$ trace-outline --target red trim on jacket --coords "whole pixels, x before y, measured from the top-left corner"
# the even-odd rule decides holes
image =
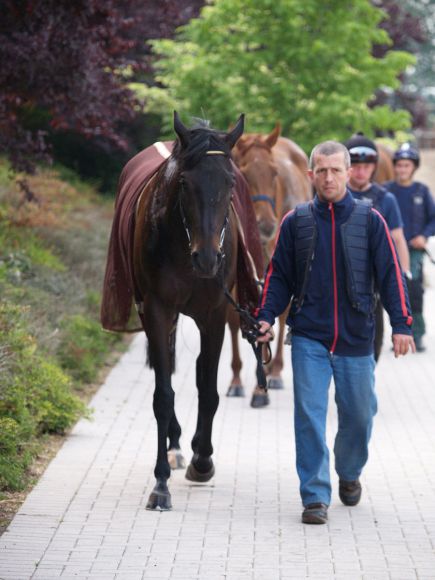
[[[412,316],[410,316],[406,306],[405,292],[403,284],[401,269],[395,248],[391,235],[390,231],[384,218],[378,210],[372,208],[372,211],[376,213],[381,219],[385,229],[388,241],[393,257],[395,268],[397,283],[398,283],[400,299],[403,316],[406,317],[406,325],[411,326],[413,320]]]
[[[279,229],[276,236],[274,245],[274,249],[272,253],[272,257],[270,261],[264,285],[261,302],[259,307],[255,311],[254,315],[257,316],[261,308],[263,308],[266,301],[267,294],[270,278],[273,272],[273,256],[275,252],[281,230],[284,220],[291,214],[296,210],[292,209],[284,215],[280,223]]]

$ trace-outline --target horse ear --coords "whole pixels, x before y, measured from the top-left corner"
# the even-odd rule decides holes
[[[176,133],[179,138],[182,145],[184,147],[188,144],[189,138],[189,130],[182,122],[177,112],[177,111],[174,110],[174,129]]]
[[[237,141],[241,136],[243,134],[244,128],[244,119],[245,115],[241,114],[234,128],[227,134],[225,139],[229,144],[231,149],[232,149]]]
[[[266,137],[264,141],[266,145],[267,145],[271,148],[275,145],[281,133],[281,126],[279,122],[277,122],[272,132]]]

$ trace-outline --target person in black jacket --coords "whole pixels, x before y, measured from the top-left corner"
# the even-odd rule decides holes
[[[435,203],[431,193],[427,186],[414,180],[414,174],[419,166],[420,158],[419,151],[408,143],[404,143],[394,154],[393,159],[395,174],[395,180],[384,184],[396,197],[403,219],[405,237],[409,247],[411,270],[412,277],[408,283],[411,307],[413,312],[413,325],[412,329],[417,351],[421,352],[426,351],[422,338],[425,333],[425,323],[423,315],[423,263],[428,237],[435,235]]]
[[[404,355],[415,348],[411,332],[412,320],[406,286],[389,228],[380,213],[365,202],[355,200],[346,188],[350,164],[349,152],[341,143],[328,141],[316,146],[311,154],[309,174],[316,192],[315,201],[299,205],[282,219],[274,252],[266,276],[263,293],[257,314],[261,333],[259,343],[272,340],[274,320],[291,304],[288,319],[291,335],[295,414],[296,460],[303,506],[302,521],[308,524],[321,524],[327,522],[327,511],[331,498],[328,449],[325,438],[329,384],[334,377],[339,426],[334,446],[335,468],[339,477],[339,495],[344,505],[355,506],[361,498],[360,475],[368,457],[368,444],[377,407],[374,385],[373,337],[374,333],[374,286],[375,280],[393,329],[392,339],[395,356]]]

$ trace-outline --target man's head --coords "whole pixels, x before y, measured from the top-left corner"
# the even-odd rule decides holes
[[[333,141],[327,141],[317,145],[312,151],[310,156],[309,173],[310,178],[318,196],[321,201],[334,203],[341,200],[346,195],[346,187],[350,166],[350,158],[349,153],[345,146],[340,143]]]
[[[351,170],[349,176],[349,184],[352,189],[363,191],[369,187],[375,170],[378,159],[378,153],[377,148],[374,142],[362,134],[356,134],[344,143],[349,152],[351,160]]]
[[[393,160],[396,181],[401,184],[406,185],[410,184],[412,182],[413,174],[419,166],[420,158],[418,150],[410,145],[409,143],[405,143],[394,153]]]

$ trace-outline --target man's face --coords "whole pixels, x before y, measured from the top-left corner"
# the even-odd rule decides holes
[[[362,190],[367,189],[371,181],[374,172],[376,167],[374,163],[356,163],[352,164],[349,175],[349,186],[353,189],[358,190]]]
[[[318,196],[321,201],[334,203],[341,200],[345,195],[349,171],[346,167],[343,152],[339,152],[328,156],[322,155],[316,155],[315,160],[315,164],[312,170],[309,170],[309,175]]]
[[[395,178],[398,183],[407,183],[412,181],[412,177],[414,172],[416,168],[414,162],[408,159],[403,159],[397,161],[394,166]]]

